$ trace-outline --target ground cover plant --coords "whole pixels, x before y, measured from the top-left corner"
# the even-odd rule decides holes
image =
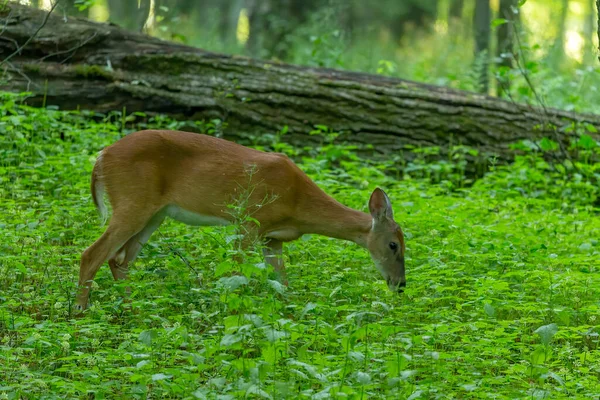
[[[391,174],[398,160],[385,163],[359,159],[349,147],[330,145],[327,134],[318,150],[291,148],[278,140],[284,131],[256,139],[256,146],[289,153],[322,188],[349,206],[364,210],[372,188],[382,186],[392,198],[396,218],[407,236],[407,289],[402,296],[389,292],[363,249],[353,244],[311,235],[286,246],[285,253],[290,284],[287,289],[274,280],[257,252],[244,253],[241,265],[233,262],[236,227],[198,229],[170,221],[159,228],[130,270],[131,308],[122,303],[123,285],[114,282],[107,266],[99,271],[91,299],[94,305],[84,318],[74,319],[72,304],[81,252],[103,231],[89,194],[90,173],[98,151],[130,131],[146,127],[179,128],[181,124],[159,116],[139,123],[141,115],[66,112],[22,106],[20,96],[3,94],[0,100],[0,399],[65,398],[408,398],[412,399],[455,398],[597,398],[600,388],[600,271],[599,164],[591,161],[598,155],[598,145],[585,136],[579,144],[583,150],[575,172],[546,163],[537,153],[526,154],[510,166],[492,168],[485,176],[466,186],[460,157],[434,164],[416,161],[404,164],[403,173]],[[218,122],[197,123],[195,129],[218,135]]]

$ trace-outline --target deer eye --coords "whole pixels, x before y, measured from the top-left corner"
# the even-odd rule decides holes
[[[390,242],[389,244],[389,248],[393,251],[395,252],[398,248],[398,244],[395,242]]]

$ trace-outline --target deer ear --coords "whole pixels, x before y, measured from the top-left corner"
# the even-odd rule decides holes
[[[372,216],[375,221],[382,221],[386,218],[393,219],[393,212],[390,200],[384,191],[380,188],[376,188],[373,192],[370,198],[369,203],[369,209]]]

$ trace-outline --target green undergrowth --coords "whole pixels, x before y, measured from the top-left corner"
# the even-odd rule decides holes
[[[395,166],[359,159],[350,148],[325,144],[316,150],[294,149],[280,143],[276,134],[263,141],[262,147],[288,152],[321,187],[345,204],[365,211],[371,189],[381,185],[392,199],[396,220],[402,225],[407,241],[407,290],[402,296],[388,291],[365,251],[354,244],[311,235],[284,246],[290,285],[287,289],[274,280],[256,251],[244,255],[242,264],[233,263],[235,227],[199,229],[168,221],[155,234],[131,269],[132,309],[122,305],[123,285],[115,283],[106,265],[97,275],[91,309],[82,319],[73,319],[72,304],[81,252],[103,232],[89,194],[90,173],[98,151],[134,129],[146,127],[179,128],[179,123],[157,116],[140,125],[123,116],[35,109],[20,105],[18,96],[3,95],[0,102],[0,399],[103,398],[265,398],[514,399],[597,398],[600,388],[600,218],[597,206],[599,165],[586,156],[569,170],[548,164],[536,153],[525,154],[509,166],[497,166],[470,186],[460,185],[456,169],[411,161],[398,177],[383,172]],[[198,129],[215,133],[218,123],[197,124]],[[597,156],[597,147],[587,140],[586,151]]]

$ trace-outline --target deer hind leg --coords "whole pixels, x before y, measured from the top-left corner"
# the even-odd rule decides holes
[[[288,285],[287,275],[285,269],[283,258],[283,241],[271,238],[269,238],[265,241],[265,245],[263,249],[263,253],[266,262],[272,266],[275,270],[283,284]]]
[[[132,237],[109,259],[108,263],[115,280],[126,280],[128,275],[128,264],[133,261],[139,254],[143,246],[149,239],[154,232],[161,225],[165,218],[164,213],[159,213],[154,216],[151,219],[141,231]],[[125,295],[124,302],[129,304],[131,293],[131,288],[129,285],[125,287]]]
[[[115,280],[122,280],[127,279],[128,271],[128,264],[136,259],[144,245],[149,239],[156,229],[160,227],[165,218],[164,213],[160,212],[153,216],[143,229],[138,233],[129,239],[109,260],[109,265],[112,273]]]
[[[100,267],[106,260],[112,256],[129,240],[144,228],[152,215],[136,215],[132,213],[115,212],[111,220],[107,229],[101,237],[83,252],[81,259],[79,281],[79,291],[76,301],[76,308],[80,311],[86,308],[88,300],[91,283]]]

